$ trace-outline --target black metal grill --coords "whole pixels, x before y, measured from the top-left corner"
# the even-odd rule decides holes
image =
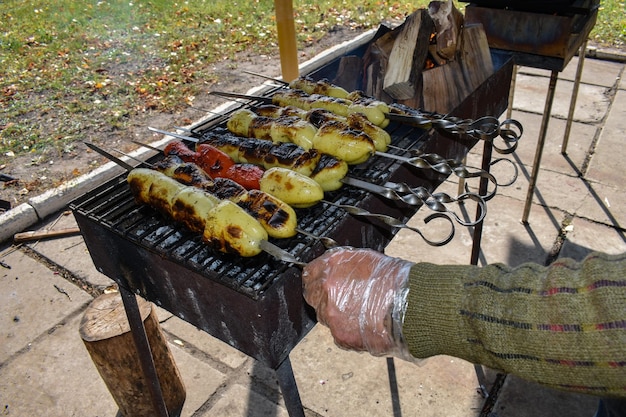
[[[121,175],[77,199],[71,205],[91,256],[97,269],[117,282],[123,294],[136,293],[190,323],[276,370],[284,396],[291,397],[295,386],[288,359],[289,352],[315,324],[314,315],[303,300],[299,269],[263,254],[250,258],[243,258],[216,252],[202,242],[201,238],[162,216],[153,209],[135,204],[126,181],[126,175]],[[354,217],[337,207],[322,203],[310,208],[296,210],[299,228],[315,235],[331,237],[343,245],[374,248],[383,251],[396,231],[373,220]],[[451,115],[466,118],[501,114],[506,107],[513,63],[505,56],[493,56],[496,73],[467,98]],[[373,157],[366,163],[350,169],[350,175],[378,184],[388,181],[405,182],[412,186],[421,186],[433,191],[445,180],[444,176],[434,171],[414,169],[389,158]],[[400,125],[392,125],[387,129],[391,133],[393,145],[405,149],[418,149],[427,153],[436,153],[447,159],[462,158],[477,141],[470,139],[446,136]],[[404,207],[359,189],[346,186],[326,195],[325,199],[336,203],[356,206],[374,213],[381,213],[406,221],[417,211],[416,207]],[[299,235],[291,239],[270,240],[306,263],[324,251],[322,244],[312,238]],[[331,78],[338,64],[338,59],[315,73],[318,78]],[[224,121],[209,120],[195,126],[197,132],[222,126]],[[294,409],[294,398],[286,398],[287,408]],[[162,157],[155,156],[150,163]]]

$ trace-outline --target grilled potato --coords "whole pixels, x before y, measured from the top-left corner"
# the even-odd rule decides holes
[[[323,198],[324,193],[320,185],[315,180],[284,168],[274,167],[266,171],[260,182],[260,186],[261,190],[279,199],[293,207],[298,208],[304,208],[309,207],[319,202]]]

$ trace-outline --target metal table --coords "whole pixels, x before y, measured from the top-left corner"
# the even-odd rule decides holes
[[[598,0],[575,1],[577,7],[575,14],[564,16],[542,13],[493,8],[470,5],[466,6],[466,23],[479,23],[483,25],[490,45],[493,49],[505,51],[511,55],[516,65],[550,70],[551,73],[539,135],[522,218],[522,223],[528,223],[529,216],[535,189],[549,122],[559,72],[565,68],[573,56],[579,51],[579,60],[562,144],[561,153],[566,154],[570,131],[584,63],[584,59],[588,36],[596,22],[599,4]],[[515,72],[514,70],[507,117],[511,116],[514,89]]]

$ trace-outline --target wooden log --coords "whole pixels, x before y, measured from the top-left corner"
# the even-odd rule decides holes
[[[403,100],[412,98],[419,90],[420,76],[428,53],[429,39],[434,30],[434,24],[426,9],[419,9],[406,18],[404,23],[398,28],[399,32],[394,42],[389,58],[383,85],[384,91],[396,100]]]
[[[398,31],[393,31],[385,27],[381,26],[379,32],[384,31],[370,45],[366,51],[363,58],[363,75],[362,88],[366,94],[386,102],[391,102],[392,98],[387,95],[383,89],[383,83],[390,54]]]
[[[448,60],[455,60],[457,56],[457,52],[460,48],[461,41],[460,38],[464,20],[463,15],[455,6],[452,0],[447,0],[443,1],[434,1],[430,2],[428,9],[429,14],[433,21],[435,26],[436,36],[436,46],[437,54],[441,57]]]
[[[464,99],[471,93],[466,84],[463,76],[463,72],[458,61],[451,61],[446,64],[423,72],[423,106],[425,110],[445,114],[451,111]]]
[[[460,52],[460,58],[461,66],[467,87],[471,91],[475,90],[481,84],[490,76],[494,73],[494,69],[488,42],[487,36],[483,28],[482,24],[467,25],[463,28]]]
[[[335,84],[339,86],[350,92],[350,91],[361,90],[361,84],[363,65],[362,59],[360,57],[353,55],[341,57],[335,78],[331,81]]]
[[[99,296],[93,301],[84,314],[80,326],[80,334],[93,362],[119,408],[120,414],[126,417],[154,417],[154,408],[148,387],[149,383],[144,377],[123,304],[119,293],[111,293]],[[170,416],[179,416],[186,398],[186,391],[179,372],[158,321],[156,310],[151,303],[137,297],[141,317],[147,334],[165,403]]]

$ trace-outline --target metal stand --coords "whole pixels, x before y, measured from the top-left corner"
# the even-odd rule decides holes
[[[529,182],[524,210],[522,218],[522,223],[527,223],[534,193],[541,160],[546,137],[548,125],[550,117],[558,75],[558,71],[552,70],[549,85],[539,136],[535,154],[531,176]]]
[[[574,115],[578,92],[584,63],[587,40],[585,40],[582,45],[579,51],[579,58],[572,95],[570,102],[568,117],[561,149],[561,153],[565,156],[568,143],[573,117]]]
[[[143,374],[148,383],[156,417],[170,417],[165,402],[146,332],[142,322],[138,305],[134,294],[120,285],[119,289],[123,302],[133,338],[136,346]],[[275,370],[278,381],[288,413],[290,417],[305,417],[304,411],[290,361],[288,356]]]
[[[154,362],[152,353],[136,299],[134,294],[120,285],[119,289],[132,334],[137,350],[141,367],[149,388],[155,412],[155,416],[162,417],[170,417],[166,405]]]
[[[288,355],[285,360],[275,370],[278,381],[288,413],[290,417],[303,417],[305,416],[303,407],[293,372],[289,357]]]
[[[535,189],[548,127],[555,91],[558,74],[558,70],[552,70],[550,80],[541,126],[530,179],[522,219],[522,223],[528,223],[529,215]],[[563,142],[561,150],[561,154],[566,154],[566,148],[568,143],[575,106],[584,63],[584,58],[587,41],[585,40],[582,44],[579,51],[579,60],[574,84]]]

